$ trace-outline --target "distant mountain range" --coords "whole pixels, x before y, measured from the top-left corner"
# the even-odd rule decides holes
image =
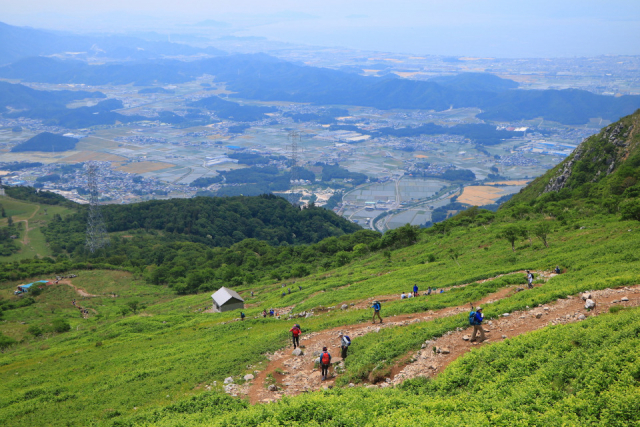
[[[350,72],[300,65],[284,61],[262,54],[221,56],[191,61],[163,59],[170,56],[208,54],[219,55],[223,52],[210,48],[201,49],[181,44],[116,36],[102,37],[85,37],[10,26],[0,23],[0,63],[13,62],[0,68],[0,78],[17,79],[24,81],[63,84],[74,83],[94,85],[117,84],[131,84],[143,86],[185,83],[205,74],[210,74],[241,98],[265,101],[306,102],[321,105],[349,105],[374,107],[380,109],[421,109],[442,111],[449,108],[474,107],[483,110],[478,118],[499,121],[514,121],[541,118],[566,124],[585,124],[592,118],[601,118],[613,121],[640,108],[640,96],[610,97],[576,89],[558,90],[518,90],[517,83],[484,73],[465,73],[455,76],[440,77],[425,81],[408,80],[391,74],[381,77],[368,77]],[[68,52],[85,52],[74,56],[81,59],[101,57],[123,60],[100,65],[91,65],[81,60],[63,60],[44,56],[62,55],[71,56]]]
[[[225,52],[211,47],[199,48],[183,44],[160,41],[149,41],[134,37],[116,36],[91,36],[81,35],[13,26],[0,22],[0,64],[7,64],[27,57],[56,55],[73,56],[80,59],[95,58],[126,60],[140,60],[170,56],[195,55],[201,54],[210,55],[224,55]]]
[[[143,85],[184,83],[204,74],[215,75],[217,81],[225,82],[228,89],[236,92],[236,97],[265,101],[307,102],[322,105],[350,105],[367,106],[383,109],[422,109],[442,111],[449,108],[474,107],[484,110],[478,118],[500,121],[513,121],[541,118],[566,124],[585,124],[592,118],[601,118],[613,121],[640,108],[640,96],[610,97],[576,89],[558,90],[525,90],[513,89],[517,83],[488,74],[472,73],[429,81],[414,81],[391,76],[381,78],[367,77],[335,70],[298,65],[262,54],[225,56],[194,61],[163,60],[99,65],[90,65],[81,61],[65,61],[52,58],[28,58],[0,68],[0,77],[50,83],[80,83],[92,85],[113,84],[130,84]]]

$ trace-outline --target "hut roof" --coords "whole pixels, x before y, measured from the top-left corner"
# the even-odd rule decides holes
[[[224,287],[222,287],[211,296],[217,304],[221,306],[233,298],[238,300],[244,302],[244,300],[238,293],[231,289]]]

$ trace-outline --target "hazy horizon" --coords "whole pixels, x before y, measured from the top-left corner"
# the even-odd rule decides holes
[[[195,34],[213,38],[225,35],[265,37],[273,41],[319,46],[428,55],[457,55],[496,57],[565,57],[611,55],[640,55],[640,1],[614,0],[605,5],[597,1],[540,1],[510,2],[504,0],[481,2],[467,0],[441,1],[402,1],[391,4],[379,0],[367,1],[357,0],[346,3],[333,0],[301,4],[286,0],[275,5],[253,0],[242,0],[232,3],[207,3],[200,0],[185,0],[179,4],[153,2],[149,0],[116,1],[97,5],[75,0],[60,0],[54,4],[40,0],[3,4],[0,21],[13,25],[78,32],[118,32],[151,31],[168,34],[172,33]],[[204,21],[212,21],[209,26],[196,26]]]

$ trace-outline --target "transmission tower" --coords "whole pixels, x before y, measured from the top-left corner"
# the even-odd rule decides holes
[[[290,181],[296,182],[299,178],[298,163],[298,145],[301,140],[300,133],[296,131],[292,131],[288,133],[288,138],[291,144],[286,148],[290,149],[291,158],[291,162]],[[289,199],[290,203],[295,204],[296,202],[296,197],[293,191],[293,186],[292,184]]]
[[[103,218],[101,212],[99,202],[99,192],[97,183],[97,179],[99,167],[97,163],[93,162],[89,162],[86,167],[88,180],[88,188],[90,196],[89,213],[87,221],[86,242],[86,246],[92,254],[109,243]]]

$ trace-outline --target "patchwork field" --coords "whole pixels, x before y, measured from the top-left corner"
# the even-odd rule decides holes
[[[113,154],[104,152],[90,151],[80,151],[73,154],[62,159],[61,162],[70,163],[80,163],[90,161],[126,161],[127,158]]]
[[[470,186],[464,188],[463,194],[458,199],[459,202],[479,206],[490,204],[502,196],[504,190],[500,188],[488,186]]]
[[[116,168],[116,170],[129,173],[145,173],[170,168],[177,165],[161,162],[152,162],[146,161],[144,162],[136,162],[127,164]]]

